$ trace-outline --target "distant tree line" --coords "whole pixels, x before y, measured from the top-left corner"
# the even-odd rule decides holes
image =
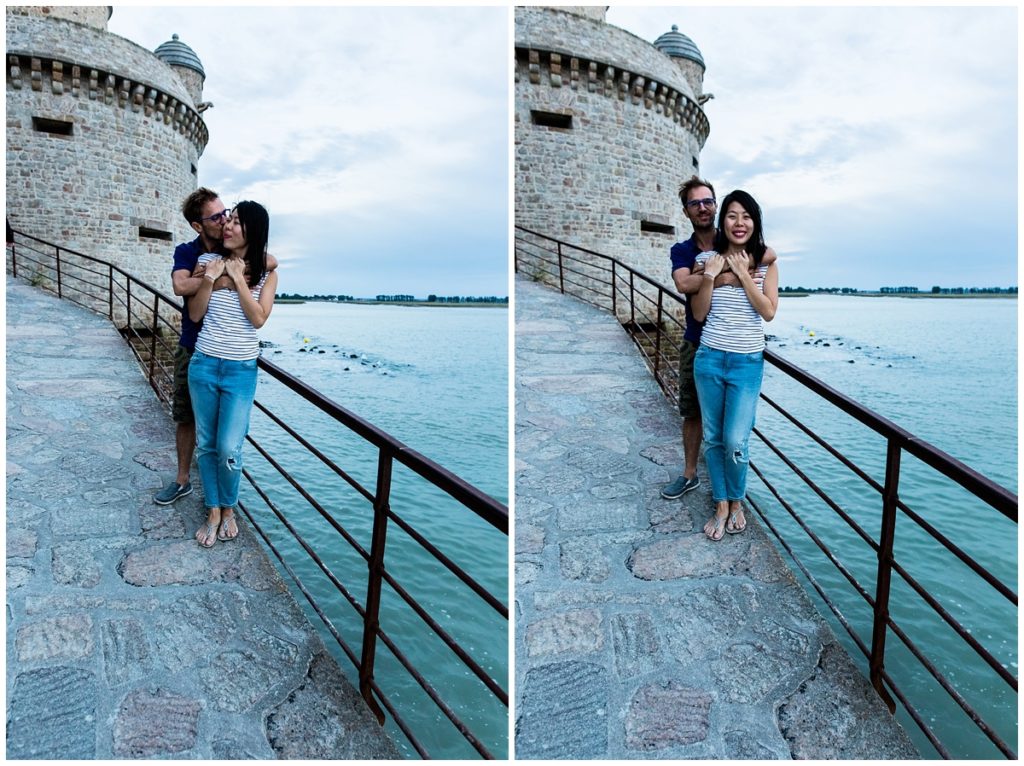
[[[352,301],[356,300],[352,295],[304,295],[296,293],[292,294],[286,293],[278,293],[277,297],[284,300],[326,301],[331,302]]]
[[[322,301],[329,302],[357,302],[364,301],[413,303],[411,302],[449,303],[453,304],[466,303],[508,304],[508,297],[488,296],[484,297],[470,296],[440,296],[433,294],[429,295],[425,300],[419,299],[412,295],[405,295],[401,294],[387,295],[381,294],[371,298],[360,299],[349,295],[324,295],[320,294],[312,295],[305,295],[297,293],[279,293],[276,297],[281,300]]]
[[[971,287],[971,288],[960,287],[946,288],[938,286],[933,286],[931,290],[931,294],[1017,294],[1018,290],[1016,286],[1005,288],[994,287],[980,288]]]
[[[427,302],[450,303],[508,303],[508,297],[503,298],[494,296],[479,297],[469,296],[439,296],[432,294],[427,297]]]
[[[845,287],[806,288],[801,286],[794,287],[787,286],[779,288],[781,293],[817,293],[840,294],[917,294],[922,292],[917,286],[883,286],[876,291]],[[931,294],[949,294],[953,295],[974,294],[1017,294],[1018,290],[1016,286],[1006,287],[987,287],[983,288],[971,287],[946,287],[934,286],[930,290]]]

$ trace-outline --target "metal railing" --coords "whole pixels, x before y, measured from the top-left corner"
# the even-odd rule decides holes
[[[248,468],[242,473],[273,516],[264,517],[240,502],[240,509],[357,670],[359,693],[382,725],[386,711],[420,757],[431,756],[377,680],[374,670],[378,647],[382,643],[470,746],[486,759],[495,756],[401,648],[401,641],[416,640],[416,636],[395,637],[382,622],[382,598],[386,584],[408,607],[426,630],[436,635],[501,706],[508,707],[507,679],[495,679],[406,588],[385,564],[389,530],[396,526],[465,587],[498,621],[508,622],[508,604],[492,593],[393,509],[393,474],[397,466],[403,466],[484,523],[484,527],[501,536],[507,549],[508,507],[261,357],[258,366],[267,376],[377,452],[375,486],[367,487],[259,400],[253,405],[292,442],[300,446],[308,461],[314,461],[350,486],[373,510],[369,546],[363,545],[251,432],[247,439],[285,484],[291,486],[366,564],[365,596],[362,603],[296,527],[294,512],[286,515]],[[160,401],[168,407],[172,399],[174,350],[180,328],[181,304],[106,261],[15,231],[8,264],[10,272],[77,304],[106,315],[120,329]],[[328,608],[317,600],[265,523],[276,519],[363,621],[359,646],[350,646],[327,615]]]
[[[877,562],[873,593],[859,581],[785,497],[777,482],[751,462],[750,467],[773,496],[873,612],[870,639],[864,640],[800,558],[793,543],[782,536],[777,522],[748,494],[747,501],[782,546],[867,660],[869,681],[893,713],[896,698],[933,747],[944,759],[952,756],[885,667],[886,641],[892,633],[994,746],[1009,759],[1017,758],[1012,746],[997,733],[892,617],[890,600],[894,576],[907,585],[988,667],[993,677],[1017,693],[1017,677],[995,657],[897,559],[893,551],[898,512],[944,548],[1012,606],[1015,625],[1016,592],[955,544],[900,498],[901,457],[907,454],[952,481],[1016,525],[1018,496],[841,393],[767,349],[764,359],[795,383],[885,439],[885,478],[881,484],[763,392],[760,398],[880,495],[880,524],[877,541],[836,501],[757,427],[753,433],[874,552]],[[657,382],[669,398],[678,401],[678,350],[684,326],[683,299],[675,292],[613,258],[516,225],[515,272],[521,276],[539,281],[614,314],[632,335]]]

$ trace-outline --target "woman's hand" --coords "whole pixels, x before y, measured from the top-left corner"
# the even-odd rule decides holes
[[[745,251],[740,253],[733,253],[727,256],[725,260],[728,267],[739,279],[744,272],[749,274],[750,262],[750,258]]]
[[[205,276],[211,277],[213,282],[224,273],[225,267],[224,259],[216,258],[206,263]]]
[[[226,261],[225,269],[227,274],[237,285],[240,281],[244,282],[244,276],[245,264],[243,260],[239,258],[234,258]]]
[[[716,253],[707,260],[704,265],[704,274],[708,276],[717,277],[723,270],[726,264],[725,258],[721,255]]]

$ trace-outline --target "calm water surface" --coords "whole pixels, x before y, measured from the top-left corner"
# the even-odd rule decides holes
[[[501,502],[508,503],[508,311],[504,308],[369,306],[311,303],[277,305],[262,333],[265,357],[335,401]],[[290,524],[324,560],[329,575],[317,568],[279,521],[267,521],[268,535],[282,548],[338,632],[358,656],[362,636],[359,617],[331,581],[336,579],[359,603],[365,603],[366,563],[337,532],[338,525],[368,552],[373,512],[369,502],[334,472],[320,465],[261,413],[254,413],[251,433],[298,483],[312,492],[324,509],[321,514],[251,449],[247,463]],[[388,571],[498,683],[508,690],[508,624],[395,524],[390,524],[385,564]],[[508,603],[508,538],[409,470],[395,464],[391,499],[393,510],[504,603]],[[390,588],[384,586],[381,624],[390,639],[496,757],[507,757],[507,710]],[[377,477],[377,451],[261,373],[257,397],[372,493]],[[376,679],[432,757],[469,758],[478,756],[385,646],[378,646]],[[352,664],[310,609],[306,611],[352,681],[356,678]],[[270,517],[254,491],[243,481],[243,501]],[[407,757],[417,757],[388,717],[388,729]]]
[[[782,299],[776,320],[767,325],[770,348],[835,388],[1016,493],[1017,489],[1017,299],[925,299],[812,296]],[[899,513],[896,530],[895,559],[1016,677],[1017,663],[1017,608]],[[906,504],[1015,591],[1017,579],[1017,526],[912,457],[902,456],[900,497]],[[1017,695],[895,574],[890,612],[902,629],[1011,747],[1017,747]],[[756,425],[857,521],[874,541],[879,538],[880,496],[762,401]],[[886,667],[955,758],[998,758],[1002,756],[930,676],[925,673],[892,632],[887,640]],[[885,440],[808,393],[767,364],[763,391],[852,460],[880,484],[885,483]],[[795,477],[762,442],[752,439],[751,458],[809,522],[873,597],[877,563],[872,549],[811,491],[798,489]],[[838,593],[840,608],[865,642],[871,643],[871,609],[809,541],[798,549],[814,576],[831,593]],[[788,536],[803,536],[764,484],[752,478],[750,492]],[[905,713],[901,719],[925,758],[936,754]],[[832,625],[856,660],[864,656],[835,620]]]

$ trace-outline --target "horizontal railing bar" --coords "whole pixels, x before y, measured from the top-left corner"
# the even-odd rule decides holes
[[[292,376],[261,356],[258,361],[259,367],[307,400],[312,402],[328,415],[341,422],[375,446],[393,451],[395,459],[450,495],[492,525],[507,534],[508,530],[508,511],[506,507],[441,466],[408,447],[390,435],[327,398],[308,385]]]
[[[883,492],[883,487],[867,473],[816,433],[812,431],[798,419],[762,392],[759,397],[774,408],[800,430],[823,448],[861,479],[878,492],[880,497]]]
[[[439,695],[431,684],[418,671],[382,628],[378,627],[375,633],[388,648],[396,659],[405,667],[407,671],[427,694],[435,704],[469,743],[482,755],[489,760],[494,758],[487,749],[468,728],[459,717]]]
[[[843,519],[846,523],[871,549],[877,553],[878,545],[858,523],[822,489],[784,454],[784,453],[755,426],[751,431],[779,457],[803,482],[810,489],[837,514]]]
[[[895,683],[883,666],[881,676],[886,685],[899,700],[918,727],[943,759],[947,760],[951,759],[951,755],[946,747],[942,744],[917,710],[910,702],[901,689]]]
[[[994,575],[985,569],[968,554],[962,550],[928,522],[901,501],[897,505],[904,513],[927,533],[935,539],[1015,606],[1019,603],[1017,594]]]
[[[1017,595],[945,536],[900,500],[897,506],[935,539],[1013,603],[1017,605]],[[820,437],[809,430],[806,426],[762,392],[761,397],[781,414],[881,494],[882,488],[879,484]],[[877,544],[851,520],[847,519],[847,523],[851,525],[863,539],[877,551]],[[791,467],[810,487],[810,482],[777,448],[772,447],[773,451]],[[765,440],[755,427],[754,433]],[[838,507],[832,506],[838,512],[842,514]]]
[[[393,509],[389,508],[388,515],[395,523],[473,591],[504,618],[508,619],[508,607],[450,559],[407,522],[396,514]]]
[[[327,565],[322,560],[313,548],[307,542],[264,491],[247,470],[243,468],[243,473],[268,507],[280,521],[331,583],[349,603],[360,617],[364,619],[366,612],[365,607],[352,595],[346,587]]]
[[[308,492],[292,477],[290,473],[281,466],[251,435],[247,435],[246,439],[283,478],[325,519],[365,561],[369,561],[369,554],[349,532]]]
[[[507,708],[508,705],[508,695],[496,681],[492,679],[485,669],[469,656],[461,646],[388,571],[384,570],[382,574],[383,578],[394,590],[413,610],[421,619],[484,684]]]
[[[338,466],[322,452],[261,403],[257,401],[253,403],[275,423],[306,449],[313,454],[325,465],[345,481],[368,501],[372,504],[374,500],[374,495],[346,472]]]
[[[358,658],[320,607],[318,603],[286,560],[257,521],[254,516],[240,500],[238,506],[246,518],[278,560],[334,638],[350,661],[358,668]],[[246,477],[253,483],[251,476]]]
[[[1017,496],[946,453],[920,439],[894,423],[861,405],[790,362],[765,349],[764,359],[777,367],[815,393],[829,401],[851,416],[886,438],[893,441],[901,448],[947,476],[981,499],[1008,518],[1017,521]]]
[[[977,712],[938,669],[920,650],[916,645],[890,616],[885,622],[920,663],[976,725],[1003,753],[1011,758],[1015,759],[1015,754],[984,721]]]
[[[893,564],[894,571],[898,572],[907,584],[923,598],[939,616],[946,623],[973,649],[975,653],[985,661],[1016,692],[1018,685],[1017,679],[986,649],[930,594],[894,559]]]
[[[870,649],[863,641],[838,607],[826,594],[824,589],[812,575],[795,551],[772,523],[768,516],[749,495],[746,500],[754,509],[762,521],[794,562],[822,600],[838,620],[865,657],[870,657]]]
[[[748,465],[769,489],[783,507],[798,524],[832,564],[855,589],[870,606],[874,607],[874,598],[862,587],[857,579],[835,555],[829,548],[806,523],[789,503],[784,500],[775,488],[753,462],[749,462]]]

